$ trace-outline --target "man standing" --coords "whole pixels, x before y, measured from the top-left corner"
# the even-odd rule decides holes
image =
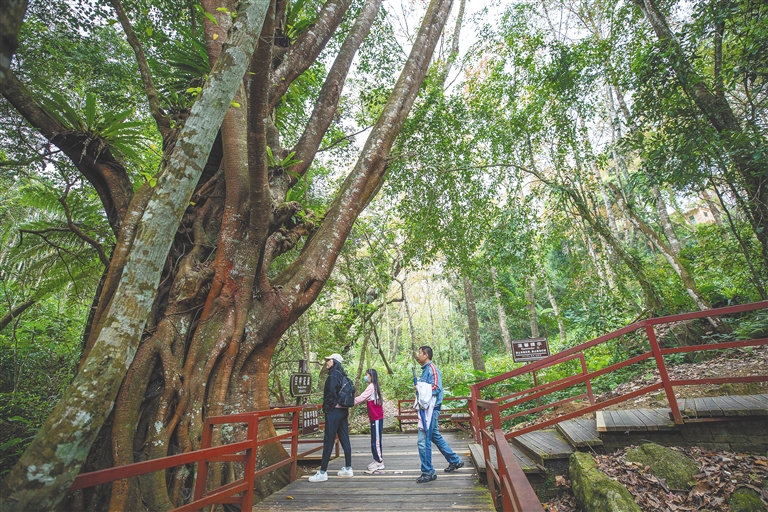
[[[432,442],[436,445],[449,464],[443,471],[450,473],[464,466],[464,462],[459,457],[449,446],[440,433],[438,427],[438,419],[444,394],[442,384],[442,375],[432,361],[433,352],[430,346],[421,346],[418,350],[416,358],[422,368],[422,374],[419,381],[430,384],[432,388],[432,393],[435,399],[431,420],[425,430],[418,430],[418,447],[421,464],[421,475],[415,482],[420,483],[425,483],[433,481],[437,478],[432,462]]]

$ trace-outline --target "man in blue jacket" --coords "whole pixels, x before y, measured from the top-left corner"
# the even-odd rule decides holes
[[[420,483],[427,483],[435,480],[437,476],[432,463],[432,442],[436,445],[449,464],[443,471],[450,473],[464,466],[464,462],[459,457],[449,446],[440,433],[438,427],[438,419],[444,394],[442,384],[442,375],[432,361],[433,352],[430,346],[421,346],[417,351],[416,359],[422,367],[422,374],[419,381],[431,384],[435,403],[431,419],[427,430],[418,430],[418,447],[421,464],[421,475],[415,482]]]

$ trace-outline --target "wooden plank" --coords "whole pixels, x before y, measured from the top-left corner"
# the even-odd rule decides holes
[[[636,409],[638,416],[642,417],[649,431],[672,430],[676,428],[674,422],[671,418],[670,413],[670,409]]]
[[[577,419],[568,420],[557,424],[556,427],[560,433],[573,447],[601,446],[602,442],[599,437],[596,424],[596,420],[590,419],[585,419],[575,418]]]
[[[759,409],[768,412],[768,400],[764,401],[757,395],[747,395],[741,397],[742,399],[756,405],[755,406]]]
[[[513,443],[528,453],[532,455],[534,461],[541,463],[546,460],[567,458],[576,450],[569,444],[554,430],[541,430],[532,432],[516,437],[512,439]]]
[[[615,417],[613,413],[616,412],[613,410],[604,410],[604,418],[606,431],[616,431],[621,429],[616,427]]]
[[[750,400],[750,396],[732,396],[730,398],[739,403],[742,407],[744,411],[748,411],[750,415],[757,416],[761,416],[768,415],[768,409],[763,407],[755,401]]]
[[[329,481],[318,483],[309,482],[307,474],[256,505],[252,510],[265,511],[332,511],[361,510],[373,508],[377,510],[446,510],[493,511],[493,505],[487,488],[478,484],[476,472],[469,463],[469,437],[457,432],[442,432],[443,437],[465,463],[465,467],[452,473],[445,473],[441,470],[448,464],[434,445],[432,458],[439,478],[425,485],[417,484],[416,479],[421,475],[417,444],[417,434],[388,434],[383,437],[382,448],[386,469],[372,474],[362,472],[371,460],[369,435],[351,436],[353,478],[339,478],[336,474],[345,462],[343,456],[331,461],[328,468]],[[421,499],[426,491],[429,499]],[[308,474],[314,474],[313,468]]]
[[[683,399],[678,402],[682,402],[682,404],[679,404],[679,409],[682,415],[691,418],[695,418],[696,414],[695,401],[691,399]]]
[[[511,444],[510,446],[517,460],[523,471],[527,474],[539,474],[545,472],[544,468],[538,465],[518,448]],[[486,469],[486,465],[483,454],[482,446],[478,444],[469,444],[470,456],[478,472],[485,473]],[[498,462],[495,447],[489,446],[489,455],[494,468],[498,470]]]
[[[632,431],[647,431],[648,429],[644,421],[635,414],[634,410],[616,410],[612,413],[615,415],[614,420],[617,427],[621,427],[621,430]]]
[[[723,412],[711,398],[705,397],[703,398],[695,398],[694,400],[696,404],[697,418],[710,417],[720,417],[725,416]]]
[[[596,428],[598,432],[606,432],[607,430],[605,420],[604,411],[596,411],[595,417],[596,423]]]
[[[750,400],[762,405],[765,409],[768,409],[768,395],[762,394],[758,394],[754,395],[747,395]]]
[[[713,402],[722,410],[725,416],[739,416],[750,415],[750,411],[745,410],[743,406],[729,396],[712,397]]]

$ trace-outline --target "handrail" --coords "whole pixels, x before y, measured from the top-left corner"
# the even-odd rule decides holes
[[[450,406],[441,409],[438,419],[440,421],[450,420],[452,414],[457,413],[467,413],[470,417],[468,421],[472,424],[472,408],[470,407],[471,397],[467,396],[461,396],[451,397],[445,396],[443,399],[443,406],[448,405]],[[395,417],[400,423],[400,427],[402,432],[402,421],[407,419],[409,424],[418,419],[415,411],[409,405],[414,403],[414,399],[399,399],[397,404],[398,406],[398,412]],[[467,401],[466,405],[451,406],[445,403],[453,401]],[[403,407],[406,403],[407,411]]]
[[[197,462],[202,463],[197,472],[193,502],[174,509],[174,512],[184,512],[197,510],[209,505],[219,503],[240,503],[243,510],[250,510],[253,503],[254,478],[290,464],[290,482],[295,480],[298,454],[299,414],[306,406],[291,406],[246,413],[208,417],[204,423],[200,449],[195,451],[78,475],[69,490],[70,492],[173,467]],[[239,461],[245,464],[243,478],[206,492],[207,466],[208,462],[222,462],[224,461]],[[261,446],[287,438],[291,438],[291,457],[255,472],[257,449]],[[215,447],[211,447],[214,425],[247,423],[246,440]],[[289,432],[258,440],[258,423],[260,419],[285,414],[292,414],[291,428]],[[243,451],[244,455],[234,455]],[[242,497],[235,498],[240,492]]]
[[[702,351],[741,348],[768,344],[768,338],[755,339],[662,349],[657,340],[654,326],[668,323],[701,318],[707,318],[768,308],[768,300],[754,303],[667,316],[639,321],[566,350],[470,386],[471,391],[469,409],[476,441],[483,444],[486,465],[493,477],[488,479],[490,489],[497,507],[502,506],[504,510],[526,510],[526,506],[532,510],[541,506],[523,505],[518,501],[518,496],[527,495],[528,489],[519,478],[513,478],[508,475],[516,474],[519,464],[507,443],[509,439],[605,408],[630,399],[663,389],[669,404],[670,413],[677,425],[684,422],[672,387],[686,385],[734,382],[768,382],[768,375],[756,375],[741,377],[723,377],[673,380],[669,377],[664,359],[665,355]],[[650,359],[654,361],[659,373],[660,381],[599,403],[595,403],[590,384],[595,378],[627,366]],[[583,351],[639,329],[644,329],[651,350],[593,372],[587,370]],[[540,385],[534,379],[534,387],[497,399],[481,399],[482,389],[505,380],[541,370],[579,357],[582,363],[581,373]],[[585,397],[589,395],[590,403],[587,407],[507,433],[502,430],[501,422]],[[540,399],[555,392],[578,385],[583,383],[587,384],[588,392],[541,406]],[[502,417],[501,412],[510,408],[536,400],[537,406]],[[488,445],[496,446],[499,469],[498,473],[493,467],[489,457]],[[494,485],[499,487],[502,503],[498,504]],[[491,433],[487,429],[487,421],[490,414],[492,423]],[[506,451],[512,458],[501,456]]]
[[[477,400],[477,406],[486,410],[491,414],[492,434],[486,431],[486,414],[478,414],[482,427],[480,431],[485,462],[486,473],[492,475],[487,479],[490,492],[496,509],[515,512],[526,512],[541,510],[542,506],[534,490],[511,449],[501,427],[499,404],[495,401]],[[490,445],[495,447],[497,458],[498,470],[493,464],[490,455]],[[501,491],[501,504],[495,490],[496,484]]]

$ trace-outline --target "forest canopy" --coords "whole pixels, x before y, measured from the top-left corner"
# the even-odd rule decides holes
[[[449,394],[462,395],[466,383],[514,368],[510,340],[546,337],[557,352],[642,318],[768,300],[768,5],[759,1],[497,1],[474,6],[463,0],[396,2],[377,0],[74,0],[70,1],[10,0],[0,6],[0,225],[0,460],[4,506],[87,508],[89,501],[131,511],[142,501],[154,510],[178,506],[190,485],[190,469],[147,476],[81,495],[65,496],[75,474],[196,449],[204,416],[256,410],[287,402],[287,377],[301,359],[315,363],[327,353],[341,352],[358,384],[366,368],[379,367],[388,396],[406,398],[415,348],[430,344],[444,370]],[[712,321],[702,327],[705,340],[767,330],[768,317],[758,314],[739,326]],[[630,356],[633,347],[618,344],[611,353],[596,354],[588,363],[597,368]],[[264,447],[264,462],[286,456],[281,446]],[[284,476],[262,484],[264,495],[281,486]],[[231,476],[220,470],[210,480],[225,482]]]

